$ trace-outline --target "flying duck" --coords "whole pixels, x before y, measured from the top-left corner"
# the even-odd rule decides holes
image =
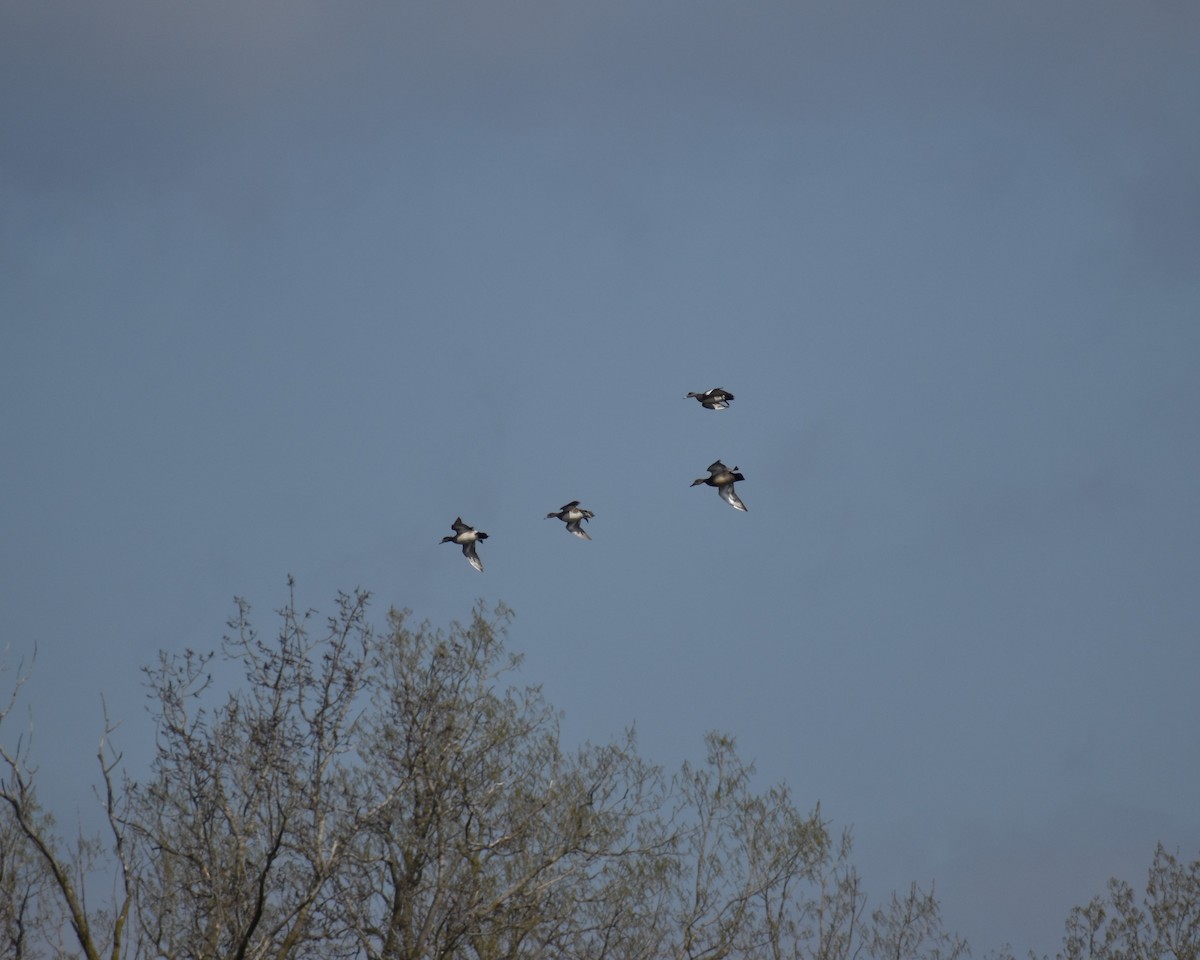
[[[580,502],[576,500],[565,504],[559,511],[546,514],[546,518],[556,518],[565,522],[567,531],[583,539],[592,540],[586,531],[582,529],[581,524],[594,517],[594,513],[579,506]]]
[[[458,517],[452,525],[455,535],[442,538],[441,543],[453,542],[461,545],[463,553],[470,565],[478,571],[483,572],[483,565],[476,552],[476,541],[487,539],[488,534],[473,528]]]
[[[704,392],[689,392],[685,398],[695,398],[704,408],[712,410],[723,410],[729,408],[729,402],[735,398],[733,394],[717,386]]]
[[[716,487],[720,496],[728,503],[739,511],[747,512],[747,508],[735,492],[734,483],[745,479],[736,466],[730,470],[719,459],[708,467],[709,477],[696,479],[692,482],[692,486],[703,484]]]

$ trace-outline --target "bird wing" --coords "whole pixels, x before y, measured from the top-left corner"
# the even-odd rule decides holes
[[[483,570],[483,565],[477,554],[474,541],[464,543],[462,548],[464,555],[472,567],[481,573]]]
[[[721,497],[728,503],[736,509],[743,512],[748,512],[747,508],[738,496],[735,490],[733,482],[719,487],[718,491]]]

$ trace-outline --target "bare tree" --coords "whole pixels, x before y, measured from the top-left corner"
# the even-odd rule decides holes
[[[26,740],[0,750],[0,840],[0,933],[13,956],[141,958],[353,958],[361,960],[847,960],[959,960],[960,942],[941,933],[936,899],[915,889],[869,916],[846,838],[835,844],[818,808],[803,814],[782,784],[761,791],[730,737],[709,734],[705,759],[670,776],[640,756],[632,730],[608,742],[563,748],[557,713],[535,687],[516,683],[519,660],[504,649],[510,611],[476,605],[468,622],[438,631],[393,609],[379,631],[369,626],[366,593],[339,595],[335,614],[323,623],[297,608],[292,591],[272,637],[259,636],[241,600],[219,651],[164,655],[145,673],[158,737],[149,777],[138,785],[122,778],[107,716],[98,756],[105,834],[66,845],[37,801]],[[101,869],[113,879],[111,896],[95,909],[86,901],[87,878]]]
[[[754,769],[738,758],[732,738],[710,733],[705,764],[697,768],[686,762],[676,780],[677,821],[687,825],[677,843],[684,868],[674,890],[673,942],[668,955],[674,960],[720,960],[728,956],[779,956],[802,945],[803,895],[828,859],[829,839],[817,810],[805,817],[796,810],[785,787],[778,786],[758,795],[750,788]]]
[[[210,707],[212,655],[163,656],[148,676],[158,724],[158,747],[151,780],[133,790],[136,832],[147,864],[138,886],[138,918],[145,938],[162,957],[205,957],[252,958],[350,955],[330,926],[325,900],[356,829],[356,799],[349,787],[347,766],[373,634],[364,619],[366,593],[338,596],[338,608],[320,639],[310,637],[310,613],[298,613],[293,597],[279,613],[282,625],[274,640],[262,640],[250,624],[248,604],[240,600],[222,656],[243,670],[243,684]]]
[[[467,953],[480,958],[556,955],[593,944],[596,937],[634,923],[628,896],[605,896],[645,867],[637,860],[659,854],[645,836],[645,818],[663,803],[660,773],[637,756],[631,737],[600,747],[587,746],[568,756],[560,747],[557,716],[535,687],[501,687],[502,680],[519,662],[504,654],[501,637],[510,614],[501,606],[490,621],[478,607],[470,624],[443,634],[428,628],[408,629],[405,615],[392,611],[390,641],[377,650],[371,668],[376,682],[374,708],[362,726],[359,792],[367,802],[351,868],[344,872],[342,896],[365,957],[443,957]],[[606,903],[621,908],[620,922],[603,908]]]
[[[921,891],[914,882],[908,893],[903,897],[893,893],[888,905],[873,912],[868,951],[873,960],[958,960],[968,952],[966,941],[943,930],[939,904],[935,897],[932,885],[928,891]]]
[[[28,761],[29,739],[19,738],[11,750],[0,740],[0,764],[5,773],[0,779],[0,798],[5,808],[0,820],[0,888],[13,898],[0,912],[6,940],[16,955],[33,955],[44,947],[57,956],[78,956],[68,946],[65,930],[68,924],[77,948],[89,960],[97,960],[106,953],[118,959],[122,954],[133,896],[130,851],[123,817],[125,801],[113,778],[122,758],[112,752],[108,741],[114,728],[107,715],[97,754],[101,777],[101,802],[110,836],[109,857],[104,857],[101,842],[79,834],[70,845],[60,840],[53,817],[41,807],[35,786],[36,769]],[[110,903],[94,909],[88,903],[88,878],[105,868],[116,871],[116,882]],[[0,728],[10,716],[25,678],[19,669],[9,701],[0,711]]]
[[[1185,864],[1159,844],[1156,848],[1149,872],[1143,900],[1139,906],[1133,887],[1118,878],[1109,879],[1107,895],[1095,897],[1088,905],[1072,909],[1067,921],[1062,960],[1196,960],[1200,955],[1200,860]]]
[[[21,960],[37,955],[37,945],[45,929],[38,912],[45,902],[45,871],[33,853],[27,838],[9,807],[0,809],[0,956]]]

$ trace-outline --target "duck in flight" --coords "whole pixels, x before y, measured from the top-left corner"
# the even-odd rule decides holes
[[[747,512],[747,508],[735,492],[734,481],[740,481],[745,479],[736,466],[730,469],[719,460],[708,466],[709,476],[692,481],[692,486],[703,484],[716,487],[719,494],[726,502],[739,511]]]
[[[721,410],[728,409],[730,401],[734,399],[733,394],[717,386],[704,392],[689,392],[685,398],[695,398],[704,408],[712,410]]]
[[[453,542],[461,545],[463,553],[470,565],[478,571],[483,572],[483,565],[476,552],[476,542],[489,538],[488,534],[473,528],[458,517],[451,526],[455,535],[443,537],[441,543]]]
[[[575,500],[565,504],[559,511],[548,513],[545,518],[556,518],[565,522],[567,531],[585,540],[591,540],[589,534],[581,528],[581,523],[594,517],[594,512],[580,507],[580,501]]]

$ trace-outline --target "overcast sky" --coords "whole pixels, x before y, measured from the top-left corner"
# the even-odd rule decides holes
[[[856,837],[855,859],[873,896],[935,879],[946,922],[982,953],[1003,944],[1054,952],[1069,908],[1097,894],[1113,873],[1141,884],[1157,841],[1193,859],[1200,848],[1200,375],[1200,6],[1192,2],[624,2],[15,1],[0,11],[0,639],[7,674],[39,648],[27,694],[46,799],[68,825],[89,809],[103,693],[131,759],[151,744],[138,670],[162,649],[212,648],[241,594],[268,628],[294,573],[302,605],[329,611],[334,590],[361,587],[436,624],[466,617],[475,597],[511,604],[524,676],[566,712],[565,735],[602,741],[635,722],[645,754],[669,766],[701,755],[706,729],[732,733],[767,783],[782,780]],[[717,457],[742,468],[744,515],[692,482]],[[481,575],[440,540],[457,514],[487,532]],[[595,511],[587,544],[543,516],[573,498]],[[737,394],[731,410],[709,413],[683,394],[718,385]]]

